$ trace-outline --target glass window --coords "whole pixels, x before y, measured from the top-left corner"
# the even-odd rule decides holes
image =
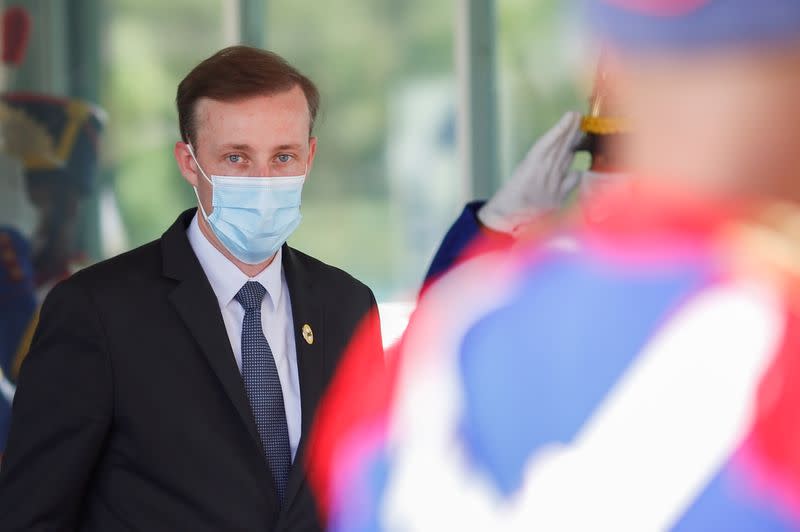
[[[304,191],[303,222],[289,243],[349,272],[372,287],[381,305],[385,341],[390,344],[403,330],[433,253],[470,194],[457,151],[458,91],[455,67],[456,19],[466,0],[339,0],[330,3],[290,0],[264,0],[266,47],[282,55],[319,84],[323,105],[317,122],[318,156]],[[9,280],[28,283],[20,301],[14,300],[13,336],[9,335],[5,370],[13,379],[37,301],[33,289],[34,266],[60,260],[54,268],[35,270],[41,294],[72,268],[72,233],[78,233],[78,208],[90,211],[81,226],[93,228],[99,206],[102,256],[109,257],[158,238],[182,210],[195,206],[194,193],[177,171],[172,148],[179,137],[174,99],[178,82],[199,61],[238,39],[240,0],[95,0],[77,12],[78,2],[38,0],[30,3],[35,32],[28,65],[0,72],[0,86],[50,95],[96,94],[94,31],[101,27],[100,104],[108,116],[100,141],[101,166],[96,191],[88,183],[75,187],[50,176],[47,189],[25,182],[19,162],[11,157],[0,158],[5,174],[6,211],[19,206],[19,215],[6,213],[5,223],[22,230],[23,216],[44,218],[49,225],[33,239],[35,245],[43,233],[54,253],[34,256],[25,235],[6,231],[7,254],[14,258]],[[574,75],[585,62],[577,35],[570,32],[574,20],[558,0],[497,0],[497,81],[498,94],[500,175],[507,177],[535,140],[568,109],[584,109],[586,99]],[[56,134],[43,128],[36,117],[16,114],[8,103],[5,114],[27,127],[32,140],[23,144],[40,156],[54,150]],[[62,99],[49,127],[73,132],[65,103]],[[86,136],[93,157],[100,119]],[[69,175],[89,180],[78,165]],[[24,201],[33,195],[39,211]],[[83,239],[95,247],[95,232]]]
[[[318,157],[304,191],[303,222],[290,242],[300,249],[344,269],[371,286],[379,300],[413,300],[436,247],[464,201],[456,154],[456,91],[454,65],[454,1],[407,0],[339,1],[329,4],[288,0],[270,0],[267,5],[266,46],[288,59],[318,84],[322,95],[322,111],[316,131],[319,141]]]
[[[459,166],[456,135],[457,95],[454,45],[457,1],[342,0],[330,5],[290,0],[268,0],[266,4],[265,45],[286,58],[319,84],[323,103],[316,131],[320,148],[304,192],[303,223],[289,241],[293,246],[346,270],[372,287],[381,302],[413,301],[433,253],[466,200],[471,199]],[[104,252],[108,256],[159,237],[182,209],[195,205],[193,193],[177,172],[171,149],[178,136],[174,97],[177,83],[195,63],[235,40],[238,11],[230,0],[108,0],[101,104],[110,114],[104,141],[104,173],[112,193],[101,194]],[[557,0],[497,0],[497,30],[500,173],[506,178],[534,141],[568,109],[583,109],[586,101],[575,75],[582,60],[578,40],[569,32],[569,16]]]
[[[591,63],[591,58],[585,58],[580,35],[576,33],[576,15],[559,0],[497,0],[498,91],[500,122],[500,156],[503,176],[507,177],[537,139],[558,121],[567,110],[585,111],[588,100],[584,87],[584,80],[579,78],[584,66]]]
[[[332,9],[316,3],[287,0],[269,0],[265,25],[266,45],[297,66],[317,83],[322,93],[322,108],[316,132],[319,139],[318,158],[304,190],[303,222],[289,243],[349,272],[371,286],[380,300],[413,300],[435,248],[465,199],[456,157],[456,95],[453,42],[455,2],[340,1]],[[194,205],[194,196],[176,170],[171,147],[178,137],[173,97],[177,83],[192,66],[227,43],[225,17],[238,12],[224,0],[181,0],[177,2],[114,0],[108,3],[107,53],[104,59],[103,103],[110,117],[105,146],[105,167],[113,182],[120,214],[119,231],[114,235],[112,199],[104,198],[104,237],[106,256],[157,238],[182,209]]]
[[[102,106],[108,111],[109,119],[104,136],[103,165],[105,175],[115,194],[101,194],[101,206],[104,255],[109,256],[158,238],[183,210],[195,205],[194,194],[178,172],[172,153],[174,142],[179,139],[174,99],[178,82],[198,62],[226,44],[226,2],[219,0],[108,0],[106,4],[105,50],[102,67]]]

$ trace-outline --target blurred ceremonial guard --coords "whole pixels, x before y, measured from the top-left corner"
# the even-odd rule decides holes
[[[0,451],[4,448],[10,417],[10,407],[14,390],[11,381],[17,374],[19,362],[27,350],[32,332],[37,305],[29,243],[15,228],[5,225],[0,227],[0,314],[3,318],[0,322]]]
[[[103,111],[87,102],[32,93],[19,92],[2,94],[0,101],[30,122],[30,136],[20,139],[26,146],[23,162],[28,194],[37,211],[38,222],[33,236],[34,244],[33,258],[37,287],[48,287],[69,275],[77,265],[85,263],[85,251],[79,248],[78,229],[81,200],[87,196],[94,186],[98,159],[99,136],[105,120]]]
[[[86,261],[77,234],[81,199],[86,197],[94,184],[98,152],[98,140],[105,114],[98,108],[85,102],[30,92],[5,92],[0,95],[0,313],[3,317],[0,327],[0,456],[4,448],[11,402],[21,363],[27,353],[36,323],[38,306],[50,288]],[[30,31],[30,18],[21,7],[9,7],[2,15],[4,65],[8,74],[22,63]]]
[[[3,333],[0,360],[6,380],[15,381],[34,329],[37,303],[56,282],[65,278],[81,264],[85,262],[83,250],[78,247],[78,227],[81,200],[91,189],[97,164],[98,137],[102,126],[102,112],[83,102],[28,93],[7,93],[0,96],[0,120],[6,137],[1,196],[4,207],[3,226],[0,230],[0,291],[3,295]],[[0,415],[0,443],[4,440],[7,417]],[[12,163],[17,157],[22,161],[21,167]]]
[[[332,384],[326,408],[320,415],[311,476],[326,507],[330,530],[656,531],[800,531],[800,309],[800,163],[800,4],[795,0],[688,0],[677,2],[594,0],[586,2],[594,33],[618,53],[611,73],[631,129],[620,143],[626,177],[590,193],[582,209],[574,209],[552,233],[520,240],[514,249],[484,255],[463,263],[433,284],[423,296],[402,341],[392,378],[362,388],[351,384],[370,380],[343,372]],[[569,250],[549,244],[556,235],[566,235],[578,244]],[[345,368],[359,371],[357,344]]]

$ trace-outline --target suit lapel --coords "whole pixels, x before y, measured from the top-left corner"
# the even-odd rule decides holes
[[[183,213],[161,238],[164,276],[180,282],[169,295],[171,302],[193,336],[247,429],[261,456],[264,452],[246,394],[245,388],[232,351],[216,297],[188,241],[186,230],[194,215],[195,208]],[[312,275],[306,269],[306,265],[295,251],[284,244],[282,262],[290,295],[297,356],[298,375],[300,384],[302,417],[300,442],[288,482],[284,508],[288,508],[304,482],[305,468],[303,460],[305,445],[324,386],[324,345],[325,337],[322,302],[315,295]],[[274,483],[268,467],[262,467],[269,486],[274,494]],[[308,326],[313,337],[304,333],[304,325]]]
[[[162,236],[163,271],[165,275],[180,282],[170,294],[169,298],[200,347],[208,362],[239,415],[263,457],[263,450],[245,391],[243,382],[236,363],[218,304],[211,287],[186,237],[186,230],[194,213],[193,209],[183,213],[173,226]]]
[[[304,451],[316,408],[320,400],[324,384],[324,351],[325,337],[322,301],[317,296],[313,284],[313,276],[308,272],[298,253],[286,245],[283,249],[283,266],[290,295],[297,356],[297,362],[301,395],[302,429],[300,442],[288,481],[285,508],[289,508],[293,499],[302,485],[305,476]]]

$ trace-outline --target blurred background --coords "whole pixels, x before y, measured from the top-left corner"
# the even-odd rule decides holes
[[[573,28],[577,24],[559,0],[338,0],[333,3],[291,0],[0,0],[3,11],[25,12],[3,21],[5,50],[2,78],[3,112],[12,118],[24,115],[23,126],[5,126],[7,175],[17,159],[36,220],[9,240],[25,277],[29,273],[39,295],[69,271],[158,238],[182,210],[194,205],[194,195],[177,170],[171,151],[178,134],[174,97],[178,82],[194,65],[223,46],[243,43],[270,49],[285,57],[317,83],[322,95],[318,158],[303,193],[303,223],[289,241],[293,246],[344,269],[371,286],[381,304],[387,341],[399,334],[438,243],[467,200],[488,197],[511,172],[533,142],[567,110],[586,108],[586,82],[575,77],[587,59]],[[9,204],[0,224],[13,225],[24,216],[15,211],[23,201],[0,189]],[[42,159],[48,172],[36,178]],[[6,177],[6,190],[20,186]],[[33,254],[29,265],[22,256]]]

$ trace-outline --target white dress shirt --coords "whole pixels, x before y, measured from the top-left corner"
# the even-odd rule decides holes
[[[249,278],[210,243],[200,230],[196,214],[187,231],[189,242],[203,269],[217,298],[230,343],[240,372],[242,367],[241,348],[241,337],[245,310],[234,297],[247,281],[257,281],[267,290],[261,305],[262,327],[273,354],[282,388],[290,444],[293,461],[298,447],[301,431],[301,402],[293,319],[289,292],[282,266],[282,249],[278,251],[272,263],[255,277]]]

